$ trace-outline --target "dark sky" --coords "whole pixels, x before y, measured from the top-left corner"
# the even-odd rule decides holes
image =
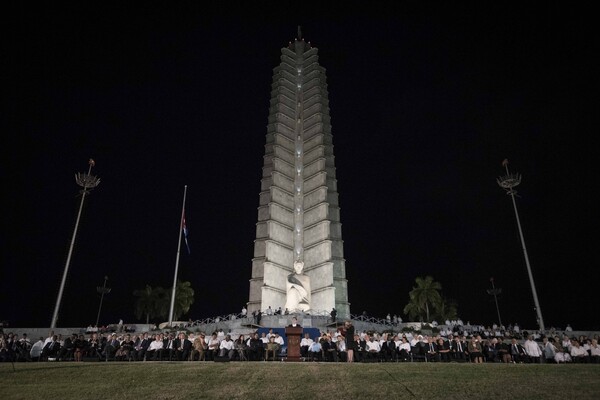
[[[597,114],[597,94],[591,84],[591,43],[585,10],[555,2],[540,6],[492,3],[452,6],[410,1],[391,8],[331,7],[279,3],[248,11],[231,4],[222,8],[106,9],[50,8],[15,12],[6,36],[3,123],[4,249],[1,253],[0,318],[15,326],[49,326],[80,202],[73,174],[87,171],[87,160],[94,157],[101,184],[86,201],[62,303],[58,326],[85,326],[95,321],[99,300],[96,290],[107,274],[112,291],[105,299],[100,323],[135,322],[133,290],[149,285],[172,286],[183,190],[188,185],[186,214],[191,254],[182,251],[178,277],[191,282],[197,298],[188,316],[197,319],[239,311],[247,300],[273,67],[279,64],[280,49],[296,36],[297,25],[302,25],[304,38],[318,48],[327,76],[351,312],[382,316],[401,313],[416,276],[431,275],[442,284],[444,296],[457,301],[461,319],[489,325],[497,320],[493,298],[486,293],[492,276],[503,292],[499,300],[503,322],[536,327],[533,300],[511,201],[495,181],[504,172],[500,162],[508,157],[510,169],[523,175],[517,204],[546,326],[600,329],[597,307],[598,271],[592,251],[597,219],[596,170],[592,117]]]

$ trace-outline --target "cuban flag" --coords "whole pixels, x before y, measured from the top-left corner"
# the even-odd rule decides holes
[[[182,228],[184,236],[185,243],[188,251],[188,254],[191,254],[188,242],[188,230],[186,224],[185,217],[185,213],[182,220]]]

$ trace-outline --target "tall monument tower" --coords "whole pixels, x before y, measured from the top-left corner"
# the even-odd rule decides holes
[[[337,189],[325,69],[318,64],[318,50],[303,39],[299,28],[298,37],[286,47],[281,49],[281,63],[274,69],[260,193],[248,307],[248,311],[294,307],[303,299],[302,306],[288,311],[329,312],[335,307],[339,317],[350,316]]]

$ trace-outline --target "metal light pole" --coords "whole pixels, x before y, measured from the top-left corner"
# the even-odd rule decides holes
[[[102,295],[101,296],[99,308],[98,312],[95,326],[98,326],[101,311],[103,300],[104,295],[110,293],[111,289],[106,287],[107,279],[108,281],[108,276],[104,276],[104,282],[103,286],[98,286],[97,288],[97,292]]]
[[[529,278],[539,325],[540,331],[544,332],[545,328],[541,310],[538,299],[532,272],[525,243],[520,221],[515,198],[517,191],[513,188],[520,184],[521,180],[521,175],[517,173],[513,174],[510,174],[508,168],[508,161],[506,158],[502,163],[506,171],[506,176],[497,178],[497,182],[499,186],[506,190],[507,194],[511,196],[516,218],[521,242],[525,260]]]
[[[487,293],[494,296],[495,302],[496,307],[499,321],[499,325],[501,326],[503,325],[501,319],[498,302],[497,297],[497,295],[501,294],[502,290],[501,288],[496,288],[494,284],[494,279],[493,276],[490,280],[492,284],[492,289],[487,289]]]
[[[87,174],[77,173],[75,177],[77,184],[83,188],[81,191],[82,196],[74,230],[64,270],[55,307],[52,318],[50,328],[55,328],[57,322],[60,305],[65,285],[76,236],[85,198],[88,193],[100,183],[100,179],[95,176],[91,175],[91,169],[95,166],[95,162],[92,158],[88,160],[89,168]]]

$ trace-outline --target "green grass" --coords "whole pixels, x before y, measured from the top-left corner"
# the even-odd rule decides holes
[[[504,399],[600,399],[600,365],[452,364],[422,363],[337,364],[331,363],[234,362],[230,363],[191,362],[83,363],[62,362],[58,363],[17,363],[14,372],[11,363],[0,363],[0,399],[52,399],[69,400],[118,399],[171,400],[205,398],[224,399],[367,399]]]

